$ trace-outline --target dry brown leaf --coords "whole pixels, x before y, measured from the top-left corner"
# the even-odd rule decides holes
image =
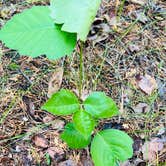
[[[59,163],[58,166],[77,166],[77,165],[74,161],[69,159],[69,160],[64,161]]]
[[[46,148],[48,147],[48,140],[41,135],[37,135],[33,137],[33,140],[35,144],[37,147]]]
[[[63,68],[61,67],[59,67],[52,75],[49,81],[48,86],[48,97],[51,97],[53,93],[57,92],[59,90],[62,83],[63,75]]]
[[[136,82],[138,87],[144,92],[149,95],[151,95],[154,90],[157,89],[157,84],[155,79],[149,75],[145,74],[147,75],[143,76],[138,75],[136,78]]]
[[[43,118],[43,122],[46,123],[53,121],[54,117],[52,115],[48,115]]]
[[[3,76],[4,72],[1,62],[0,64],[0,76]]]
[[[136,4],[141,5],[145,5],[147,2],[147,0],[128,0],[128,1],[133,3]]]
[[[53,125],[52,123],[52,128],[55,130],[62,130],[64,128],[65,122],[61,120],[56,119],[58,120],[54,121]]]
[[[64,154],[64,150],[61,148],[57,146],[58,147],[49,147],[46,152],[49,154],[52,159],[56,159],[58,155],[59,156],[63,156]]]
[[[142,151],[144,160],[149,160],[151,162],[157,159],[157,156],[160,150],[161,151],[164,147],[164,145],[162,139],[158,138],[154,138],[150,141],[145,142],[143,146],[142,147]]]
[[[133,51],[138,52],[140,50],[139,46],[135,44],[129,44],[129,48],[131,52],[135,52]]]
[[[92,160],[88,158],[89,159],[86,159],[81,162],[83,166],[94,166]]]
[[[140,103],[138,104],[134,107],[133,108],[134,112],[137,113],[145,113],[150,111],[150,109],[149,105],[148,105],[145,103]]]

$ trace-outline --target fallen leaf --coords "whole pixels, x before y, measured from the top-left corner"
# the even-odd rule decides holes
[[[86,159],[82,161],[83,166],[93,166],[93,162],[89,159]]]
[[[164,147],[163,140],[159,138],[154,138],[150,141],[145,142],[143,146],[142,147],[142,151],[144,160],[150,160],[148,161],[152,162],[157,159],[157,156],[160,150],[161,151]]]
[[[46,123],[53,121],[54,117],[52,115],[48,115],[43,118],[43,122]]]
[[[58,147],[49,147],[46,152],[49,154],[51,158],[56,160],[56,161],[61,159],[64,158],[64,154],[65,154],[63,149],[57,146]]]
[[[130,51],[132,52],[136,51],[134,52],[138,52],[140,49],[138,45],[134,44],[130,44],[129,47]]]
[[[41,135],[37,135],[33,137],[33,140],[36,146],[43,148],[47,148],[48,146],[48,140]]]
[[[64,161],[59,163],[58,166],[77,166],[77,165],[74,161],[69,159],[69,160]]]
[[[137,19],[141,22],[144,23],[146,23],[148,20],[147,16],[141,11],[137,11],[136,14]]]
[[[144,92],[149,95],[151,95],[154,90],[157,89],[157,84],[155,79],[149,75],[146,74],[145,76],[137,75],[136,78],[136,82],[138,87]]]
[[[134,112],[137,113],[145,113],[150,111],[150,109],[149,105],[148,105],[145,103],[140,103],[138,104],[134,107],[133,108]]]
[[[59,67],[52,75],[49,81],[48,86],[48,97],[51,97],[52,95],[53,94],[59,90],[62,83],[63,75],[63,68],[61,67]]]
[[[58,120],[54,121],[53,125],[52,123],[52,128],[55,130],[62,130],[63,129],[65,124],[64,121],[56,119]]]
[[[141,5],[145,5],[147,2],[147,0],[128,0],[128,1],[133,3],[136,4]]]
[[[0,76],[2,77],[4,75],[4,71],[1,63],[0,64]]]
[[[163,82],[159,80],[157,80],[158,88],[158,92],[161,99],[166,99],[166,82]]]

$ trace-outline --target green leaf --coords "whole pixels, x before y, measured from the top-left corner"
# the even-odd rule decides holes
[[[91,117],[91,115],[83,110],[79,110],[81,111],[78,111],[74,114],[73,119],[74,124],[76,129],[86,138],[90,136],[94,128],[96,123],[95,124],[95,120]]]
[[[118,130],[112,129],[106,129],[108,130],[104,130],[98,133],[94,138],[91,145],[91,150],[92,160],[94,161],[95,165],[96,166],[116,166],[116,162],[119,161],[124,161],[132,157],[133,153],[132,144],[133,144],[133,140],[124,132]]]
[[[109,97],[104,94],[106,93],[100,92],[95,92],[91,93],[89,97],[84,101],[84,106],[86,111],[93,116],[97,118],[108,118],[118,114],[118,109],[115,102]]]
[[[21,14],[16,14],[12,19],[8,21],[4,27],[0,30],[0,40],[1,40],[5,43],[7,47],[17,50],[20,54],[34,57],[45,54],[50,59],[56,59],[62,57],[62,56],[71,54],[76,44],[76,34],[69,33],[61,31],[61,26],[59,25],[54,25],[54,21],[51,19],[50,15],[50,11],[48,7],[44,6],[36,6],[22,12]]]
[[[70,148],[72,148],[77,149],[87,147],[91,140],[91,137],[90,137],[86,139],[76,130],[73,123],[68,123],[65,127],[65,129],[63,133],[61,135],[61,139],[67,143]]]
[[[79,102],[76,96],[71,91],[62,89],[62,90],[52,95],[53,96],[49,99],[48,100],[42,107],[43,110],[46,110],[51,113],[55,115],[68,115],[73,113],[79,110]]]
[[[63,30],[67,32],[70,32],[77,33],[79,38],[83,41],[85,41],[90,29],[91,25],[93,22],[96,15],[101,2],[101,0],[51,0],[51,4],[50,8],[52,12],[51,14],[52,18],[56,21],[54,22],[58,24],[63,24],[62,29]]]

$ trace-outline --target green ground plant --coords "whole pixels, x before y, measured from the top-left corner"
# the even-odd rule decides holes
[[[51,0],[50,6],[35,6],[30,9],[28,9],[19,14],[17,14],[10,20],[6,24],[0,31],[0,39],[4,42],[7,47],[17,50],[22,55],[27,55],[32,57],[36,57],[40,55],[46,55],[50,59],[57,59],[63,56],[71,54],[77,44],[77,40],[79,40],[78,44],[80,44],[80,61],[79,98],[71,91],[63,89],[53,95],[42,107],[42,109],[59,116],[72,115],[73,122],[66,124],[65,128],[61,135],[62,140],[66,142],[70,148],[78,149],[87,147],[91,143],[90,149],[93,162],[97,166],[114,166],[118,165],[119,161],[124,161],[131,157],[133,153],[132,147],[133,141],[125,132],[113,129],[107,129],[99,132],[94,130],[100,119],[109,118],[118,114],[118,108],[113,100],[102,92],[92,92],[83,102],[80,99],[82,93],[83,65],[83,47],[90,29],[91,25],[93,22],[101,2],[101,0],[56,0]]]

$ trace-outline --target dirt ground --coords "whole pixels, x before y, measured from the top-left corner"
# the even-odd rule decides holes
[[[123,166],[162,166],[166,165],[166,106],[166,19],[166,2],[163,0],[128,0],[124,1],[114,0],[103,0],[94,23],[93,24],[84,49],[84,85],[83,98],[92,91],[103,91],[115,100],[121,112],[119,116],[100,121],[97,130],[111,128],[119,129],[127,132],[134,140],[134,153],[133,157],[124,163],[119,164]],[[62,88],[67,88],[78,93],[79,59],[75,52],[71,57],[66,57],[56,61],[50,61],[44,56],[33,59],[27,56],[20,56],[16,51],[8,49],[0,42],[0,165],[5,166],[26,166],[39,165],[43,166],[47,165],[58,166],[93,166],[89,152],[89,148],[81,150],[72,150],[68,148],[66,144],[59,139],[59,135],[63,130],[64,126],[71,118],[70,116],[66,117],[56,117],[40,109],[41,105],[48,99],[48,88],[51,79]],[[34,3],[35,0],[12,0],[10,1],[0,0],[0,28],[14,15],[33,5],[45,5],[49,3],[48,1]],[[58,71],[63,68],[63,72]],[[59,73],[60,77],[56,77]]]

